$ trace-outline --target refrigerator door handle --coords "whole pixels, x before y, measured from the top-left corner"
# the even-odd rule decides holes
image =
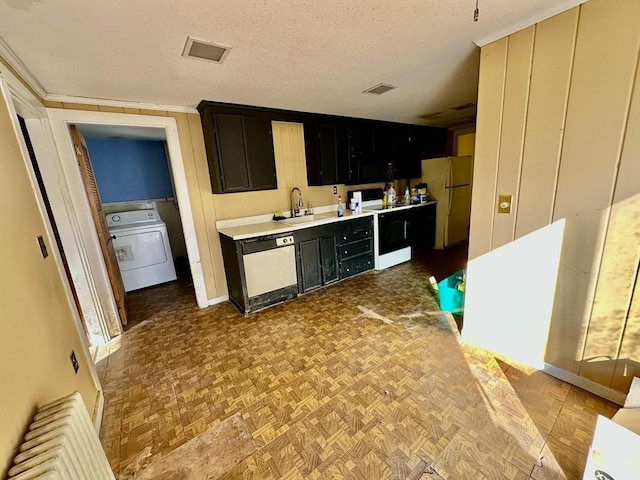
[[[453,187],[454,185],[454,174],[453,159],[449,157],[448,161],[449,171],[449,177],[446,186],[449,187]]]
[[[448,216],[451,212],[453,198],[453,188],[448,188],[446,189],[448,196],[448,201],[447,214]]]

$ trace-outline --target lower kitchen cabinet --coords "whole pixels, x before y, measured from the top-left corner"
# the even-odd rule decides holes
[[[298,270],[298,293],[302,294],[333,282],[373,268],[373,217],[367,216],[300,230],[296,232],[296,251]]]
[[[373,217],[365,217],[352,221],[348,229],[345,228],[338,236],[338,256],[340,268],[340,278],[346,278],[359,273],[372,269],[374,265],[373,234]]]
[[[322,266],[322,261],[320,245],[320,238],[308,240],[299,242],[297,246],[298,268],[298,285],[300,293],[304,293],[319,287],[323,285]]]
[[[429,204],[416,206],[410,209],[407,215],[408,229],[408,240],[413,252],[432,249],[435,245],[436,211],[436,204]]]
[[[322,280],[325,285],[338,280],[339,278],[339,272],[336,245],[336,235],[328,235],[330,236],[321,237],[319,241],[320,243],[320,248],[322,272]]]

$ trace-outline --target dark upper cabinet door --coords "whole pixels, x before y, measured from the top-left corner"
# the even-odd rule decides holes
[[[305,152],[307,172],[307,181],[309,186],[317,186],[322,185],[322,168],[321,161],[320,138],[320,127],[316,124],[306,124],[304,126],[304,134]]]
[[[222,181],[222,188],[224,192],[243,191],[249,189],[251,185],[246,159],[242,117],[233,115],[216,115],[214,118],[214,133],[216,138],[218,167],[220,176]]]
[[[416,136],[416,127],[401,127],[396,130],[396,137],[394,157],[394,179],[412,179],[421,177],[421,160],[418,148],[418,144]]]
[[[260,118],[243,117],[246,149],[246,153],[251,189],[256,190],[277,188],[277,183],[271,124],[271,120]]]
[[[344,177],[348,174],[348,166],[339,165],[339,157],[341,162],[347,158],[346,146],[342,147],[346,151],[340,156],[338,152],[337,129],[335,124],[327,123],[316,124],[308,123],[304,125],[304,136],[308,186],[328,185],[339,183],[345,183]]]
[[[350,159],[349,148],[349,134],[347,126],[339,123],[336,127],[336,145],[337,167],[337,183],[344,184],[350,183],[353,174],[353,170]]]
[[[374,183],[384,181],[384,165],[381,157],[375,155],[374,148],[374,129],[372,125],[366,122],[363,122],[349,127],[349,143],[350,161],[352,165],[353,174],[349,183],[356,184]]]
[[[337,154],[336,147],[336,128],[334,124],[322,123],[320,126],[320,144],[322,172],[322,184],[327,185],[337,183],[338,179]]]

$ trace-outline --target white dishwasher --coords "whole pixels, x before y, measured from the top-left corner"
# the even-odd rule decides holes
[[[250,298],[297,285],[296,260],[293,234],[285,236],[272,236],[243,242],[243,255],[244,273],[248,297]]]

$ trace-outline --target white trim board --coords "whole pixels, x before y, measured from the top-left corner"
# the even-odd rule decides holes
[[[546,363],[543,363],[542,371],[552,376],[571,384],[618,404],[623,405],[625,401],[626,394],[614,390],[610,388],[606,387],[584,377]]]
[[[69,95],[45,94],[44,101],[79,104],[97,106],[116,107],[149,110],[185,113],[199,113],[195,107],[176,106],[145,103],[140,103],[127,101],[113,100],[99,98],[81,97]]]
[[[516,22],[508,25],[473,42],[479,47],[483,47],[495,41],[521,30],[582,4],[589,0],[559,0],[551,6]]]
[[[217,297],[213,299],[208,300],[208,304],[209,306],[213,306],[223,302],[229,300],[229,296],[227,295],[222,295],[224,296]]]
[[[189,262],[198,306],[205,309],[209,303],[207,296],[196,237],[193,216],[191,208],[176,122],[173,117],[154,116],[59,109],[47,109],[67,180],[72,203],[79,211],[78,216],[85,228],[80,231],[86,244],[92,251],[99,252],[99,245],[88,203],[77,164],[68,128],[69,124],[81,124],[135,126],[161,128],[165,130],[170,163],[174,180]],[[99,260],[95,255],[91,263],[96,269],[96,281],[109,284],[104,260],[100,254]]]

